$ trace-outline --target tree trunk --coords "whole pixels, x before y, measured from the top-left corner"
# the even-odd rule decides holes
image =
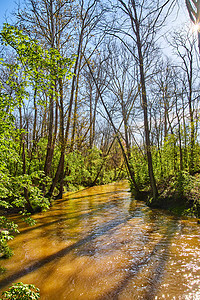
[[[27,204],[27,208],[30,213],[33,213],[34,212],[29,199],[28,191],[26,187],[24,187],[24,196]],[[22,161],[23,159],[23,173],[25,176],[26,172],[26,162],[25,147],[25,142],[23,142]]]
[[[63,96],[63,82],[61,78],[60,77],[58,81],[59,85],[60,103],[59,107],[60,109],[60,135],[59,133],[60,139],[60,143],[61,151],[60,158],[55,175],[52,181],[51,187],[50,188],[46,196],[51,197],[58,181],[60,178],[60,182],[63,181],[64,171],[64,166],[65,148],[64,127],[64,115]],[[60,194],[62,197],[63,190],[62,192],[62,187],[60,187]]]
[[[148,117],[148,108],[147,110],[148,105],[147,103],[146,88],[144,72],[144,63],[142,53],[142,48],[140,36],[140,29],[136,10],[135,1],[133,0],[132,3],[135,16],[134,23],[135,21],[135,26],[134,30],[136,35],[137,43],[137,47],[139,60],[140,80],[141,85],[142,89],[142,105],[144,116],[145,139],[146,145],[146,149],[148,164],[148,171],[150,179],[150,183],[152,191],[153,197],[155,200],[158,196],[158,192],[154,175],[153,168],[151,151],[150,138],[149,132]]]
[[[53,132],[54,112],[53,113],[54,107],[54,95],[55,81],[53,80],[54,76],[54,70],[51,70],[51,92],[50,96],[49,113],[48,132],[48,140],[47,147],[46,158],[44,167],[44,171],[46,176],[49,174],[53,157],[54,147],[52,142]],[[53,0],[50,0],[49,7],[50,20],[51,24],[50,23],[51,29],[51,34],[50,32],[51,40],[51,48],[54,49],[54,44],[55,32],[54,28],[53,11]]]

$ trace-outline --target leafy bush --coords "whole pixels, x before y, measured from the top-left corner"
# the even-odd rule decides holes
[[[17,233],[19,232],[17,228],[18,226],[12,222],[7,220],[4,216],[1,216],[0,219],[0,257],[8,258],[9,257],[12,255],[12,251],[7,244],[8,241],[12,239],[13,239],[13,233]]]
[[[149,184],[148,167],[147,163],[145,160],[145,158],[142,152],[140,150],[139,152],[136,147],[132,149],[132,153],[131,157],[130,164],[134,172],[136,182],[140,188],[144,188],[145,186]],[[132,184],[131,185],[131,189],[133,190],[134,188]]]
[[[1,299],[0,300],[36,300],[40,298],[39,289],[34,286],[35,285],[29,284],[25,284],[20,282],[20,283],[13,284],[10,288],[9,286],[9,290],[2,293],[3,298]]]

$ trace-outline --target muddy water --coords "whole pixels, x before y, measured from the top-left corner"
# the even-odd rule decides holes
[[[13,282],[33,283],[40,288],[42,300],[59,300],[66,299],[70,300],[111,299],[127,300],[132,299],[200,299],[200,227],[195,220],[180,219],[165,212],[148,208],[144,203],[135,200],[131,197],[127,183],[122,182],[91,188],[67,195],[64,199],[58,200],[50,211],[38,214],[34,217],[38,223],[32,227],[28,227],[17,219],[21,232],[10,244],[16,254],[10,259],[1,261],[1,265],[7,268],[7,272],[0,276],[0,285],[2,291]]]

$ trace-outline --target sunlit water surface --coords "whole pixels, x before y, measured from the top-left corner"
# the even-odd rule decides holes
[[[14,216],[15,221],[19,223],[20,233],[10,244],[14,251],[14,256],[10,259],[1,261],[1,266],[6,267],[6,273],[0,276],[0,284],[1,290],[5,290],[13,282],[32,283],[41,289],[41,300],[61,300],[120,299],[200,299],[200,227],[195,220],[180,219],[162,211],[149,209],[143,202],[134,200],[129,191],[128,183],[121,182],[103,186],[95,187],[66,195],[64,199],[57,201],[49,211],[35,215],[36,225],[31,228]]]

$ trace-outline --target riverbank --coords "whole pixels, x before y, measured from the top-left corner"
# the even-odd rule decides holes
[[[198,174],[192,176],[185,172],[183,172],[177,176],[173,176],[158,183],[159,197],[155,200],[150,197],[149,196],[146,202],[149,207],[157,208],[166,209],[177,215],[182,216],[189,216],[193,217],[200,218],[200,175]]]

